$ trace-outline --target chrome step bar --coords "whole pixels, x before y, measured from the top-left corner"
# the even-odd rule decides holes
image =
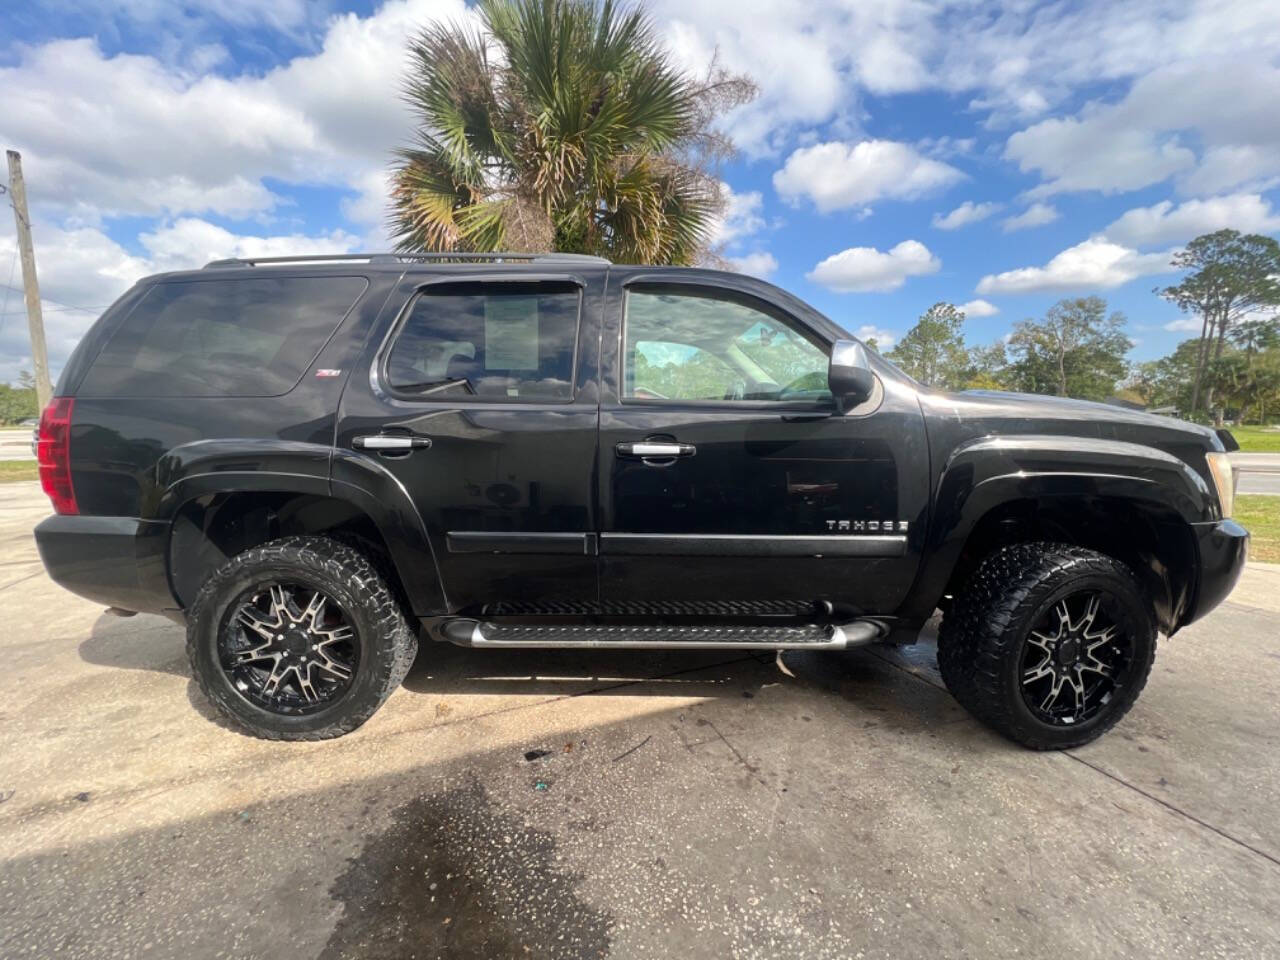
[[[843,624],[814,624],[795,626],[720,625],[706,626],[592,625],[541,625],[497,623],[463,619],[445,621],[441,629],[444,638],[457,645],[477,648],[696,649],[778,650],[789,649],[845,650],[875,642],[888,634],[879,621],[861,620]]]

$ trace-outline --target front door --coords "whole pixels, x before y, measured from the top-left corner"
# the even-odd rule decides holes
[[[826,386],[830,346],[839,334],[829,322],[765,283],[744,279],[725,282],[694,273],[658,276],[616,269],[612,272],[604,337],[599,472],[601,515],[601,596],[606,606],[755,614],[826,603],[863,612],[889,613],[899,604],[914,577],[928,496],[928,456],[919,404],[902,382],[882,377],[871,400],[854,410],[839,412]]]
[[[386,337],[368,346],[363,371],[352,376],[343,399],[337,443],[392,473],[408,494],[425,524],[442,580],[445,607],[451,612],[537,611],[590,608],[597,602],[595,493],[593,479],[597,433],[597,318],[607,273],[601,268],[587,265],[564,276],[484,269],[465,279],[456,271],[407,277],[389,308],[397,313]]]

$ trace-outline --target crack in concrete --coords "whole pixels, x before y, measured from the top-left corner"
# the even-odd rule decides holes
[[[43,568],[17,580],[7,583],[0,587],[0,591],[3,591],[32,579],[45,573]]]
[[[1153,802],[1170,812],[1181,816],[1280,868],[1280,858],[1270,854],[1166,800],[1151,793],[1115,774],[1069,751],[1054,751],[1059,755],[1074,761]],[[931,687],[946,691],[946,686],[869,649],[866,651],[884,663]]]
[[[1101,767],[1071,752],[1063,751],[1064,755],[1077,762],[1171,811],[1180,815],[1279,867],[1280,859],[1219,828],[1195,815],[1131,783]]]
[[[757,767],[752,766],[742,754],[717,727],[714,722],[707,718],[701,718],[712,730],[716,735],[729,749],[738,761],[750,774],[757,782],[777,793],[776,789],[760,776]]]

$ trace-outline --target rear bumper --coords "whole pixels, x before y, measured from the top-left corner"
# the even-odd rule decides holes
[[[165,559],[169,530],[169,523],[130,518],[57,515],[45,519],[35,528],[35,539],[44,566],[53,580],[73,593],[102,604],[139,612],[159,613],[171,617],[180,617],[167,579]]]
[[[1197,537],[1200,562],[1200,575],[1194,607],[1183,623],[1189,623],[1205,615],[1226,598],[1235,586],[1247,562],[1249,532],[1238,523],[1230,519],[1213,522],[1192,524]]]

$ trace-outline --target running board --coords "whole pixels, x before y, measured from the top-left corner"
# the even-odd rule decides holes
[[[810,649],[843,650],[871,643],[887,635],[883,625],[875,621],[856,621],[840,625],[816,624],[793,626],[720,625],[702,626],[596,625],[561,624],[549,625],[493,623],[454,618],[441,627],[444,638],[456,645],[481,648],[600,648],[679,649]]]

